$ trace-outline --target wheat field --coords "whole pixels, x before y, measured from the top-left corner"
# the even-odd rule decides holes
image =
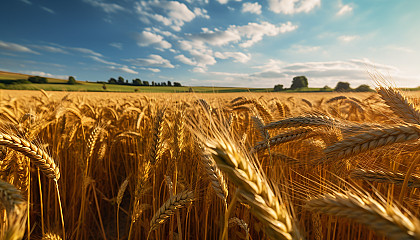
[[[267,239],[420,239],[419,206],[420,168],[420,126],[419,93],[405,93],[386,85],[377,87],[377,93],[321,93],[289,94],[283,93],[173,94],[71,93],[36,91],[0,91],[0,167],[1,239]]]

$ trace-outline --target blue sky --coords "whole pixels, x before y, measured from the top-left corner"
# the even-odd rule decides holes
[[[271,87],[279,83],[289,88],[294,76],[304,75],[308,77],[310,87],[335,86],[338,81],[350,81],[352,88],[362,84],[375,85],[367,71],[378,71],[400,87],[411,87],[420,86],[420,20],[419,16],[420,0],[372,0],[368,1],[326,0],[275,0],[253,1],[229,0],[144,1],[124,0],[117,1],[105,0],[77,0],[67,1],[45,0],[1,0],[0,5],[1,22],[0,47],[0,70],[55,77],[67,78],[70,74],[78,80],[105,81],[112,77],[122,76],[127,79],[138,78],[149,81],[178,81],[184,85],[199,86],[222,86]]]

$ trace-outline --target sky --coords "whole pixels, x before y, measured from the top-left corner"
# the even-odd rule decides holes
[[[68,1],[46,0],[0,0],[0,70],[67,79],[70,75],[81,81],[106,81],[110,78],[121,76],[130,81],[136,78],[151,82],[173,81],[189,86],[272,87],[278,83],[290,88],[293,77],[304,75],[308,78],[309,87],[335,87],[338,81],[349,82],[354,88],[362,84],[375,85],[368,72],[378,72],[399,87],[420,87],[420,20],[419,16],[420,1],[416,0],[266,0],[260,1],[220,0],[152,1],[118,0],[74,0]]]

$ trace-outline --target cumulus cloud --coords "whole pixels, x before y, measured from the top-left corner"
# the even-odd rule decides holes
[[[359,38],[359,36],[355,35],[342,35],[338,37],[338,41],[339,40],[343,42],[351,42]]]
[[[346,5],[344,5],[340,6],[340,10],[338,11],[336,15],[339,16],[347,14],[352,12],[353,11],[353,7],[348,4]]]
[[[216,58],[224,59],[233,58],[234,60],[234,62],[246,63],[247,62],[251,59],[251,55],[249,54],[245,54],[241,52],[216,52],[215,55]]]
[[[104,3],[103,1],[99,0],[82,0],[85,2],[95,7],[102,9],[104,12],[109,13],[114,13],[116,12],[125,10],[123,7],[117,4],[113,3]]]
[[[152,54],[145,58],[127,59],[127,61],[131,63],[133,65],[141,67],[157,67],[170,68],[174,68],[174,67],[169,60],[165,59],[159,55],[153,54]]]
[[[174,31],[180,31],[185,22],[190,22],[196,17],[200,17],[209,18],[205,9],[196,8],[192,12],[185,4],[175,1],[154,1],[152,2],[140,1],[136,2],[135,9],[137,13],[140,17],[140,20],[146,23],[150,23],[151,20],[159,22],[166,26],[170,26]]]
[[[315,7],[319,7],[321,4],[321,0],[268,0],[269,9],[274,12],[277,13],[292,14],[304,12],[307,13],[314,9]]]
[[[138,74],[138,72],[133,70],[126,66],[109,66],[108,68],[111,70],[121,72],[132,74]]]
[[[26,53],[39,54],[38,52],[34,51],[27,47],[19,44],[9,42],[5,42],[0,40],[0,49],[8,50],[9,51],[21,52]]]
[[[242,5],[242,12],[244,13],[246,12],[258,14],[258,15],[261,14],[261,5],[257,2],[253,3],[247,2]]]
[[[259,79],[265,79],[269,81],[276,81],[280,80],[285,83],[289,83],[294,76],[305,75],[310,79],[310,85],[313,87],[322,87],[325,85],[329,85],[330,87],[334,87],[338,81],[345,81],[357,85],[364,84],[369,78],[367,71],[370,69],[375,69],[375,71],[389,73],[393,76],[399,76],[399,69],[393,66],[371,62],[369,59],[352,59],[345,61],[308,62],[295,63],[287,64],[273,60],[270,61],[266,64],[258,67],[261,71],[252,74],[249,76]]]
[[[210,45],[221,46],[225,45],[232,42],[240,42],[239,46],[246,48],[249,47],[262,40],[264,36],[275,36],[281,33],[289,32],[297,29],[297,26],[292,24],[291,22],[284,23],[279,25],[275,25],[268,22],[264,22],[258,23],[251,22],[246,25],[240,26],[232,25],[224,31],[218,30],[220,29],[211,30],[204,28],[202,33],[194,35],[190,35],[190,38],[194,40],[204,42]]]
[[[197,64],[195,61],[187,57],[182,54],[180,55],[175,56],[175,60],[176,59],[181,62],[188,65],[192,65],[193,66]]]
[[[166,49],[171,48],[172,45],[168,42],[160,35],[147,31],[143,31],[143,32],[137,35],[136,39],[139,46],[143,47],[147,46],[152,45],[160,49]]]
[[[55,14],[55,11],[49,8],[42,6],[40,8],[47,12],[52,13],[50,14]]]

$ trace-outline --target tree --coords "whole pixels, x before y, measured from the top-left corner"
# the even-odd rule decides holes
[[[374,91],[370,88],[371,87],[365,84],[363,84],[359,86],[354,90],[357,92],[369,92]]]
[[[172,85],[171,81],[167,81],[167,86],[172,86]]]
[[[133,79],[132,82],[133,85],[136,86],[141,86],[142,85],[142,81],[141,80],[137,78],[138,79]]]
[[[117,84],[123,85],[124,83],[124,78],[120,76],[118,78]]]
[[[319,90],[323,92],[331,91],[332,89],[327,85],[324,86],[324,87]]]
[[[67,83],[68,84],[69,84],[73,85],[77,83],[74,77],[73,76],[69,76]]]
[[[152,86],[155,86],[156,84],[153,80],[152,82]]]
[[[334,91],[341,92],[346,92],[351,91],[350,84],[347,82],[338,82],[334,90]]]
[[[141,85],[145,86],[149,86],[149,82],[147,81],[143,81],[143,84]]]
[[[104,82],[102,87],[104,91],[105,90],[107,89],[107,88]]]
[[[29,81],[32,83],[48,83],[48,82],[47,78],[38,76],[32,76],[28,78],[28,82]]]
[[[291,89],[293,90],[301,88],[305,88],[308,87],[308,81],[306,77],[307,76],[296,76],[298,77],[294,77],[292,82]]]
[[[181,87],[182,86],[181,83],[177,82],[174,82],[174,86],[177,87]]]
[[[279,84],[277,85],[275,85],[274,88],[274,92],[276,92],[284,90],[283,87],[283,85]]]
[[[115,78],[110,78],[108,81],[109,84],[117,84],[117,82]]]

